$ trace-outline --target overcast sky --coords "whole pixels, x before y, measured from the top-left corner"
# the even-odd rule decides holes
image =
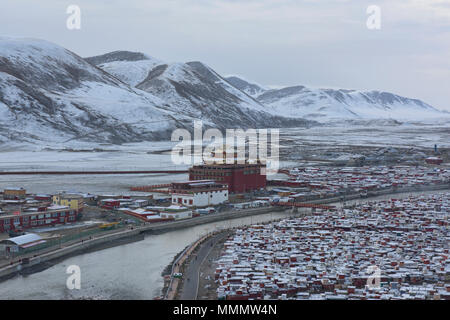
[[[200,0],[4,0],[0,2],[0,34],[8,36],[34,37],[52,41],[69,49],[84,57],[116,50],[141,51],[167,62],[200,60],[223,75],[236,74],[260,84],[270,86],[307,85],[319,87],[384,90],[423,100],[440,109],[450,110],[450,0]],[[67,30],[67,6],[77,4],[81,10],[81,30]],[[369,16],[366,12],[368,5],[378,5],[381,9],[381,30],[369,30],[365,24]]]

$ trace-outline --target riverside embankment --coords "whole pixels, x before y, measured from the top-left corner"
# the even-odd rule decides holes
[[[90,239],[84,239],[77,243],[75,243],[44,253],[29,257],[26,260],[22,258],[17,258],[14,260],[20,260],[0,268],[0,281],[4,280],[19,273],[26,274],[41,270],[44,265],[52,265],[48,263],[54,261],[82,252],[86,252],[93,249],[99,249],[112,246],[113,245],[119,245],[124,243],[124,239],[129,241],[143,239],[139,236],[141,232],[137,229],[127,229],[115,233],[103,235],[98,237],[94,237]]]
[[[231,229],[224,230],[213,232],[202,237],[185,249],[173,263],[170,281],[165,289],[164,298],[168,300],[178,299],[185,300],[195,300],[197,297],[199,288],[200,274],[199,270],[204,261],[216,244],[233,233]],[[175,278],[174,275],[178,273],[182,274],[182,278]]]
[[[103,250],[91,250],[68,256],[35,273],[17,275],[1,283],[0,288],[0,295],[12,299],[121,299],[151,299],[160,295],[164,284],[164,279],[161,275],[162,271],[172,262],[177,254],[206,234],[231,228],[235,228],[247,225],[263,223],[270,220],[290,217],[292,212],[272,212],[256,215],[202,224],[165,232],[147,233],[142,241],[131,241],[122,245],[112,246]],[[66,283],[68,277],[67,268],[72,265],[80,266],[82,282],[80,290],[67,290]]]
[[[41,254],[37,253],[33,256],[28,257],[27,263],[23,264],[24,257],[16,257],[10,264],[0,268],[0,281],[4,280],[17,274],[24,274],[33,272],[33,270],[41,270],[40,266],[44,266],[50,262],[61,258],[90,250],[100,249],[105,245],[111,246],[123,244],[121,241],[129,239],[130,241],[144,235],[146,233],[158,234],[188,227],[231,219],[240,218],[272,212],[283,211],[283,208],[263,207],[243,210],[230,211],[203,216],[187,220],[183,220],[166,223],[149,224],[131,229],[122,230],[104,235],[81,240],[76,243],[49,251]]]

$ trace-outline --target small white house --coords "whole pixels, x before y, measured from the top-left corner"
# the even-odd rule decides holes
[[[164,219],[172,219],[176,220],[187,219],[192,218],[192,210],[189,209],[185,207],[176,205],[172,205],[159,212],[160,213],[160,217]]]

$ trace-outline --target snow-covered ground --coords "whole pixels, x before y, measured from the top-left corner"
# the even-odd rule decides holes
[[[150,142],[126,144],[122,145],[81,143],[73,141],[70,145],[62,144],[55,144],[44,147],[28,145],[3,145],[0,149],[0,171],[27,170],[52,170],[57,171],[72,170],[76,171],[89,170],[186,170],[190,165],[177,165],[172,162],[170,151],[176,142]],[[297,146],[310,150],[312,155],[318,149],[334,148],[339,145],[346,146],[373,146],[403,148],[427,148],[431,151],[436,143],[439,148],[450,147],[450,132],[447,124],[433,125],[421,125],[405,124],[393,126],[376,126],[358,125],[348,126],[343,123],[306,129],[302,128],[282,129],[280,133],[281,139],[281,149],[288,149]],[[155,174],[143,174],[145,175],[49,176],[0,176],[0,190],[9,186],[22,186],[31,192],[42,193],[50,193],[59,190],[66,190],[96,193],[109,193],[128,192],[130,186],[165,183],[188,179],[186,174],[171,175]],[[290,161],[281,161],[281,167],[295,165],[294,158]],[[63,150],[69,147],[78,152]],[[102,151],[93,151],[98,147]]]
[[[328,145],[332,146],[343,145],[393,147],[426,147],[433,148],[436,143],[440,147],[450,147],[450,123],[446,122],[439,124],[413,124],[389,125],[383,126],[366,124],[356,125],[349,125],[344,122],[340,124],[330,124],[318,127],[284,129],[280,131],[282,137],[291,139],[296,145]]]
[[[117,170],[157,170],[162,168],[176,170],[187,169],[186,165],[172,165],[170,154],[159,154],[147,153],[155,151],[171,149],[172,142],[156,142],[152,143],[132,144],[121,146],[106,145],[98,146],[105,151],[98,152],[88,151],[94,147],[83,144],[78,145],[79,152],[35,149],[30,146],[24,146],[20,149],[10,150],[0,149],[0,171],[8,171],[21,170],[30,171],[47,170],[60,171]],[[131,186],[165,183],[175,181],[186,180],[186,175],[182,174],[174,175],[152,174],[144,175],[98,175],[94,176],[82,175],[61,176],[35,175],[0,176],[0,190],[6,187],[15,186],[22,186],[30,192],[41,193],[50,193],[60,190],[88,192],[97,194],[106,193],[128,193]]]

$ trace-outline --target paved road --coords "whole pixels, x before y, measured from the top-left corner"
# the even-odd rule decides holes
[[[199,273],[200,267],[203,262],[217,243],[221,240],[229,235],[229,232],[225,232],[214,236],[205,241],[200,247],[198,251],[192,257],[189,263],[183,276],[183,288],[180,297],[181,300],[196,300],[197,296],[199,281]]]

